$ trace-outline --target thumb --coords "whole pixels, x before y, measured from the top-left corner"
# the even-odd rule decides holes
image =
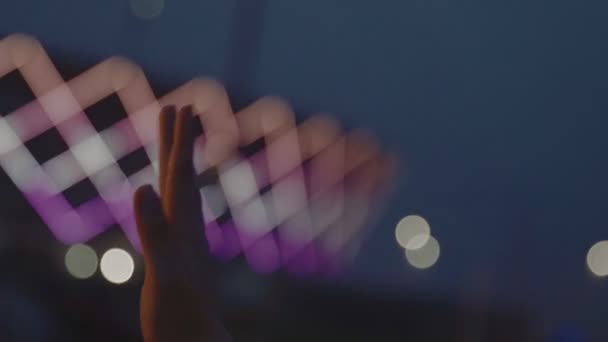
[[[166,241],[167,227],[160,199],[151,185],[144,185],[135,192],[134,201],[135,216],[138,233],[143,250],[145,259],[149,260],[158,254],[161,244]]]

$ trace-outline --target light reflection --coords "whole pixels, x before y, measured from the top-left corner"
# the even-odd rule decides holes
[[[409,215],[400,220],[395,230],[396,240],[401,247],[410,250],[416,250],[425,246],[429,239],[431,232],[430,226],[426,220],[422,217],[417,215]]]
[[[78,279],[86,279],[91,277],[96,272],[98,265],[98,258],[94,250],[89,246],[82,244],[77,244],[70,247],[66,252],[64,260],[67,271],[74,277]]]
[[[134,270],[134,263],[133,259],[129,253],[122,249],[117,248],[113,248],[104,253],[101,259],[100,266],[101,272],[105,279],[114,284],[121,284],[129,281],[133,274]]]
[[[587,256],[587,265],[590,271],[594,274],[599,277],[604,277],[608,276],[608,241],[600,241],[593,245],[589,250]]]
[[[412,239],[425,239],[427,240],[423,247],[416,249],[406,249],[405,254],[408,261],[412,266],[418,269],[427,269],[435,265],[439,258],[440,254],[440,246],[438,242],[434,237],[430,236],[417,236]]]

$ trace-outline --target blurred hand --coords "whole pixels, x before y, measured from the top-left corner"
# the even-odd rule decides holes
[[[160,199],[150,185],[143,186],[136,192],[134,201],[136,219],[139,233],[143,248],[146,273],[141,295],[140,314],[142,332],[145,342],[232,341],[212,308],[209,292],[210,282],[206,271],[207,247],[204,235],[200,195],[195,186],[195,178],[192,158],[195,135],[195,123],[191,107],[185,107],[177,113],[175,107],[167,107],[162,110],[160,117],[160,177],[159,181]]]

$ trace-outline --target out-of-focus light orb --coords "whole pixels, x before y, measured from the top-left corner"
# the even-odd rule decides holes
[[[77,244],[70,247],[65,254],[65,265],[68,272],[74,277],[78,279],[86,279],[91,277],[96,272],[98,265],[98,257],[94,250],[89,246],[82,244]]]
[[[165,4],[165,0],[130,0],[130,4],[133,14],[137,17],[141,19],[153,19],[159,17],[164,9]]]
[[[101,272],[105,279],[114,284],[121,284],[127,282],[133,274],[134,270],[134,263],[133,259],[129,253],[122,249],[114,248],[105,252],[101,258],[100,267]]]
[[[439,258],[440,254],[440,246],[438,242],[435,238],[431,236],[427,236],[426,240],[427,240],[423,247],[416,249],[406,249],[405,253],[407,261],[414,267],[418,269],[427,269],[435,265]],[[421,239],[418,235],[413,239]]]
[[[424,218],[418,215],[409,215],[400,220],[396,227],[395,232],[396,239],[399,245],[407,250],[416,250],[425,246],[429,240],[431,232],[430,226]]]
[[[594,274],[599,277],[604,277],[608,276],[608,241],[600,241],[593,245],[589,250],[587,256],[587,265],[590,270]]]

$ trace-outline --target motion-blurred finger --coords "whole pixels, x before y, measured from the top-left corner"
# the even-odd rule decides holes
[[[192,111],[192,107],[188,106],[180,110],[177,114],[175,122],[174,137],[169,164],[168,175],[166,185],[167,195],[165,199],[170,217],[168,218],[173,222],[178,219],[193,219],[198,221],[201,215],[201,201],[199,193],[196,188],[193,161],[193,155],[195,131],[195,123]]]
[[[136,223],[138,232],[146,260],[152,260],[159,252],[166,238],[167,226],[165,218],[163,214],[162,205],[159,198],[151,185],[146,185],[139,188],[136,192],[134,198],[134,203]]]
[[[174,136],[174,130],[176,115],[176,111],[175,106],[166,106],[161,111],[159,119],[159,135],[160,139],[159,154],[160,171],[159,184],[161,195],[165,193],[165,187],[168,171],[168,166],[172,148]]]

